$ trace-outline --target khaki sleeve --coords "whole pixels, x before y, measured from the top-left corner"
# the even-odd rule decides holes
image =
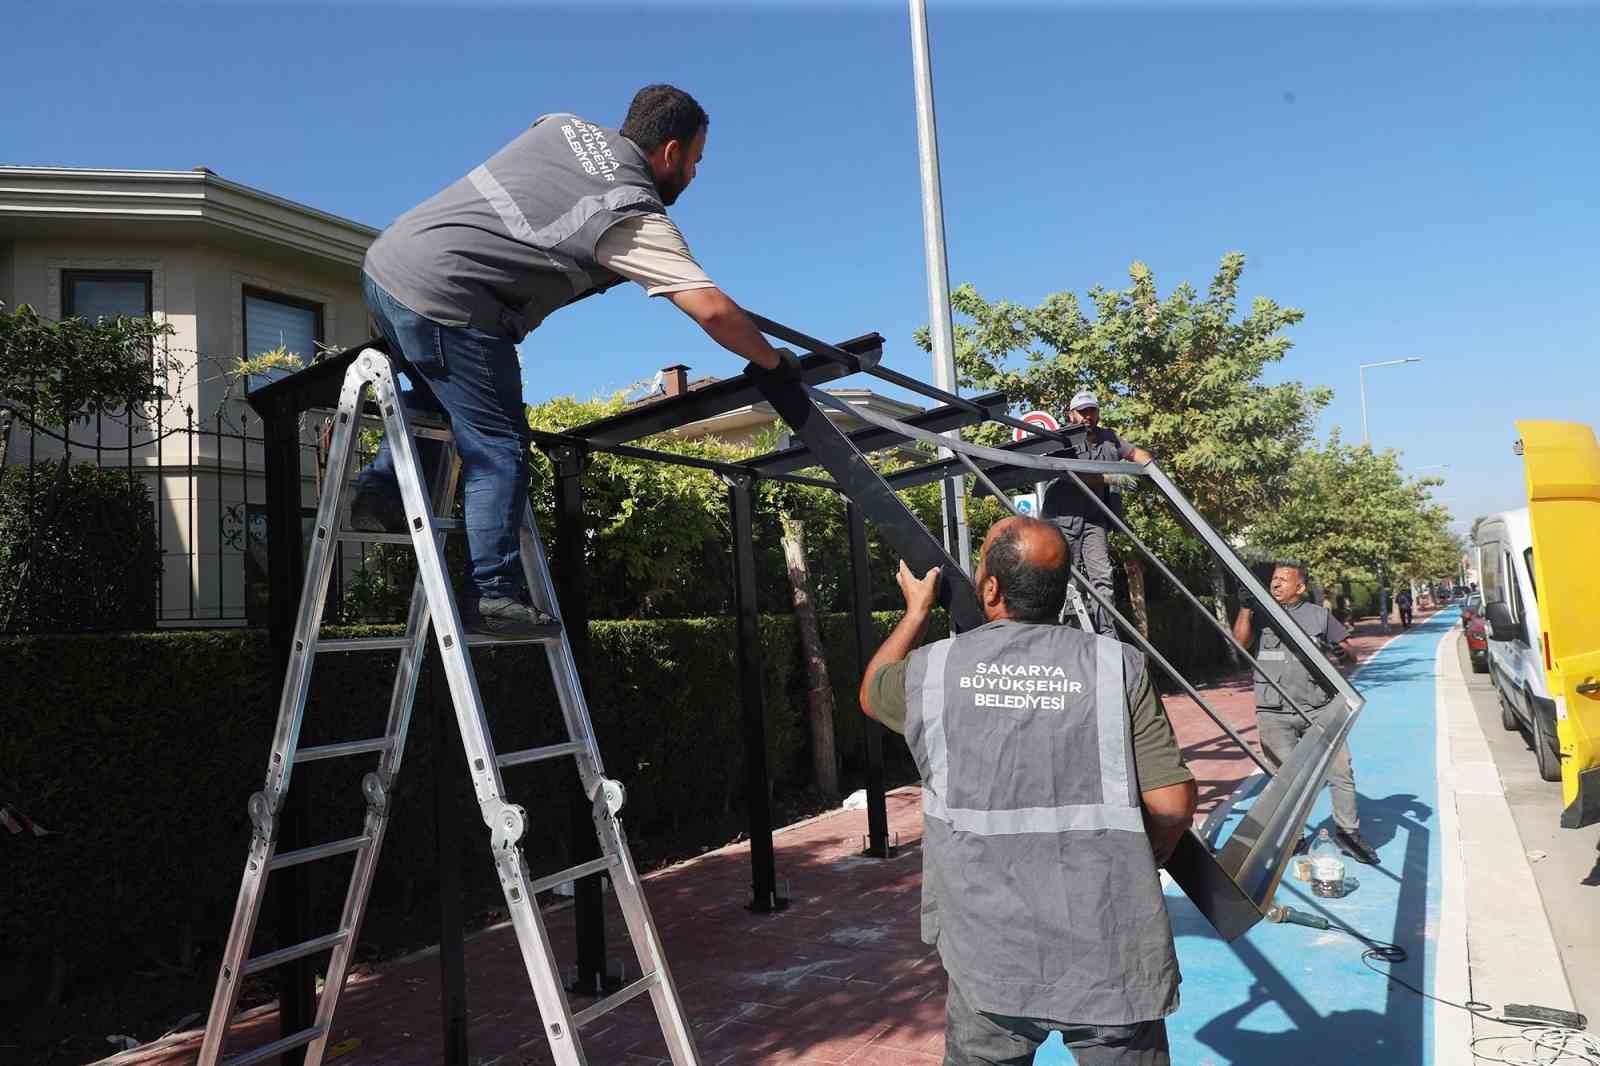
[[[631,216],[616,223],[606,230],[596,247],[596,258],[600,265],[640,285],[650,297],[715,286],[691,254],[681,233],[668,215],[651,213]]]
[[[1161,701],[1150,679],[1148,669],[1143,669],[1136,684],[1129,706],[1130,710],[1135,766],[1139,792],[1145,792],[1193,779],[1193,775],[1186,765]]]
[[[908,710],[905,685],[908,668],[908,660],[886,663],[873,675],[868,688],[869,703],[872,708],[872,717],[885,727],[901,735],[905,735]]]

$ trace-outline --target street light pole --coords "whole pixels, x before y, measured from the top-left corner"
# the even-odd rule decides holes
[[[918,134],[931,349],[935,384],[949,393],[958,392],[954,352],[945,233],[925,0],[909,0]],[[946,546],[965,572],[972,573],[970,539],[967,526],[964,476],[947,479],[942,494]],[[942,449],[941,454],[947,457],[952,453]]]
[[[1370,437],[1368,426],[1367,406],[1363,372],[1367,369],[1421,362],[1422,357],[1406,357],[1402,358],[1360,365],[1358,373],[1360,388],[1363,434],[1363,442],[1370,446]]]
[[[1364,444],[1370,448],[1370,440],[1364,379],[1365,370],[1376,368],[1422,362],[1422,357],[1406,357],[1397,359],[1383,361],[1360,365],[1358,372],[1362,415],[1363,437]],[[1389,602],[1386,567],[1380,564],[1378,573],[1379,583],[1378,595],[1380,612],[1380,632],[1387,634],[1389,630]]]

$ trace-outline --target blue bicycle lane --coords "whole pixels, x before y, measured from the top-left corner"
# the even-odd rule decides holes
[[[1304,883],[1285,878],[1276,901],[1329,918],[1336,927],[1327,931],[1261,923],[1231,945],[1222,941],[1178,888],[1169,886],[1167,897],[1182,975],[1181,1007],[1167,1019],[1172,1062],[1184,1066],[1220,1066],[1292,1063],[1296,1066],[1430,1066],[1434,1061],[1434,1004],[1370,970],[1360,958],[1367,946],[1337,928],[1342,925],[1375,939],[1399,944],[1410,956],[1391,972],[1433,993],[1441,870],[1436,767],[1435,653],[1459,615],[1446,609],[1395,638],[1352,677],[1368,701],[1350,737],[1364,837],[1379,850],[1382,865],[1370,868],[1347,860],[1347,875],[1360,883],[1342,899],[1315,899]],[[1054,1036],[1035,1058],[1035,1066],[1064,1066],[1075,1061]],[[1333,825],[1326,788],[1311,816],[1310,829]]]

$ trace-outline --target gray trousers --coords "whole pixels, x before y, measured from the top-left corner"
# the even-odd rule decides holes
[[[1170,1066],[1165,1022],[1162,1018],[1130,1025],[1082,1025],[977,1012],[964,998],[953,980],[948,983],[945,1066],[1032,1066],[1037,1051],[1053,1032],[1060,1032],[1071,1057],[1080,1066]]]
[[[1258,734],[1265,761],[1275,770],[1286,760],[1308,728],[1307,723],[1291,710],[1257,707]],[[1331,796],[1335,824],[1341,829],[1352,832],[1359,828],[1359,816],[1352,761],[1346,743],[1341,742],[1329,764],[1327,783]],[[1320,711],[1312,709],[1309,713],[1314,720]]]
[[[1114,602],[1114,585],[1107,527],[1080,516],[1066,515],[1050,519],[1061,530],[1070,547],[1072,564],[1082,570],[1095,590],[1109,603]],[[1115,624],[1110,616],[1092,598],[1085,596],[1086,605],[1095,631],[1103,635],[1116,637]]]

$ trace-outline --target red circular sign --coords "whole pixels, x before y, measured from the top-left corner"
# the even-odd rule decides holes
[[[1059,431],[1060,426],[1056,418],[1047,412],[1036,410],[1022,416],[1021,421],[1037,426],[1044,430],[1052,432]],[[1013,428],[1013,440],[1020,442],[1027,434],[1021,428]]]

